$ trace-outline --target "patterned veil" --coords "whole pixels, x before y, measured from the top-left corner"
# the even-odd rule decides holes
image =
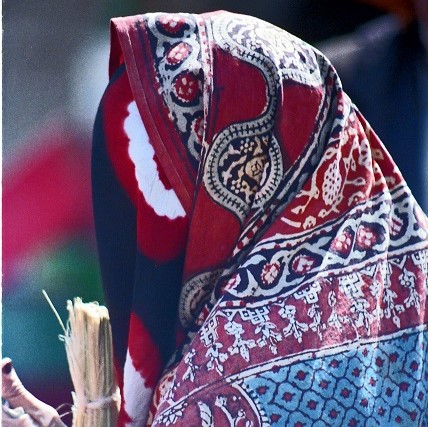
[[[95,126],[92,164],[94,209],[102,275],[111,316],[122,399],[121,426],[311,426],[428,425],[427,275],[428,221],[378,137],[342,89],[340,80],[329,61],[317,50],[286,32],[256,18],[221,11],[204,15],[156,13],[112,20],[111,80],[100,105]]]

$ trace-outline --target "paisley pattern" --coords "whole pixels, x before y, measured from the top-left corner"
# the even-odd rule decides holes
[[[113,20],[111,72],[125,68],[134,105],[126,112],[125,126],[140,114],[140,137],[128,132],[118,157],[111,148],[108,157],[118,181],[113,194],[119,199],[128,196],[127,231],[114,233],[123,240],[119,253],[130,247],[138,252],[128,267],[121,271],[111,259],[128,260],[110,253],[110,225],[111,205],[125,214],[127,210],[117,202],[96,211],[106,289],[111,293],[110,306],[115,321],[113,329],[125,394],[120,425],[265,427],[270,426],[428,426],[428,315],[426,309],[428,282],[428,221],[378,137],[343,90],[335,70],[321,53],[287,32],[255,18],[221,11],[204,15],[157,13]],[[129,278],[119,290],[115,277]],[[125,291],[131,294],[129,305],[122,304]],[[154,194],[148,191],[154,180],[158,183]],[[168,205],[161,208],[157,196]]]
[[[209,193],[214,200],[233,211],[242,222],[251,207],[261,208],[272,196],[281,181],[283,173],[282,161],[280,148],[276,140],[268,135],[241,135],[239,133],[235,139],[221,135],[221,142],[214,145],[208,156],[206,165],[205,184]]]
[[[226,50],[230,51],[232,55],[239,57],[253,63],[258,66],[264,67],[271,80],[267,82],[269,89],[275,88],[275,84],[280,78],[308,85],[318,86],[324,82],[321,74],[325,71],[319,68],[318,55],[312,47],[300,39],[273,25],[256,18],[247,16],[236,16],[232,22],[227,15],[220,15],[213,20],[213,36],[219,46]],[[273,91],[270,95],[274,95]]]
[[[270,199],[277,189],[284,174],[281,150],[273,131],[274,117],[277,105],[277,94],[280,76],[289,79],[297,79],[303,83],[319,85],[322,80],[313,50],[298,39],[262,21],[252,18],[238,18],[232,22],[226,17],[219,16],[213,23],[213,37],[218,45],[233,56],[258,68],[266,81],[267,101],[265,108],[257,118],[247,122],[233,123],[218,134],[213,142],[213,147],[208,156],[204,178],[207,189],[213,199],[231,210],[242,220],[253,205],[261,208]],[[305,52],[305,58],[300,57],[296,52]],[[281,75],[276,74],[278,63],[281,70]],[[265,41],[274,40],[274,44]]]

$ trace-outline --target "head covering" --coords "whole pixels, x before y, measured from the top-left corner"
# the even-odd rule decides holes
[[[279,28],[255,18],[221,11],[204,15],[156,13],[112,20],[111,81],[129,78],[129,89],[129,105],[123,127],[128,129],[124,146],[114,149],[117,139],[106,136],[106,130],[115,119],[115,107],[102,104],[95,134],[104,136],[94,139],[94,201],[102,271],[112,317],[117,353],[128,353],[123,370],[123,424],[165,426],[181,425],[288,426],[320,425],[333,426],[396,423],[420,425],[427,421],[427,316],[426,312],[428,223],[382,143],[342,89],[340,80],[329,61],[314,48]],[[160,232],[181,218],[179,245],[167,253],[174,226],[161,244],[149,233]],[[145,189],[152,160],[156,163],[161,190]],[[177,309],[179,321],[175,343],[166,345],[158,323],[162,321],[164,334],[171,336]],[[139,145],[129,124],[136,111],[142,122]],[[137,234],[131,247],[119,246],[133,221]],[[122,230],[113,233],[117,208],[125,198],[129,206],[120,213]],[[125,379],[133,369],[141,374],[132,384]],[[102,175],[102,158],[113,172]],[[165,359],[175,346],[175,355],[165,367]],[[169,213],[161,213],[158,206],[171,206]],[[167,197],[168,184],[177,199]],[[150,219],[148,212],[157,211],[157,220]],[[110,249],[117,239],[119,249]]]

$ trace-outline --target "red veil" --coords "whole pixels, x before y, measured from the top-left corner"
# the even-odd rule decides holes
[[[255,18],[221,11],[201,16],[186,14],[150,14],[113,20],[110,72],[113,81],[119,69],[127,69],[117,79],[129,79],[128,96],[135,101],[162,180],[175,192],[183,212],[173,217],[158,213],[163,220],[151,220],[146,196],[130,184],[138,173],[129,161],[127,139],[121,155],[110,150],[106,130],[115,114],[114,106],[104,106],[102,112],[108,116],[101,128],[114,178],[100,178],[100,144],[94,139],[94,202],[102,272],[113,320],[118,366],[125,390],[121,423],[128,425],[174,425],[269,426],[357,426],[369,421],[377,425],[426,425],[428,400],[426,311],[428,222],[381,142],[342,89],[340,80],[328,60],[318,51],[289,33]],[[131,214],[120,218],[126,234],[128,217],[137,233],[131,251],[130,273],[116,274],[114,264],[128,249],[114,249],[109,231],[115,220],[104,220],[117,205],[102,203],[115,191],[124,191]],[[171,329],[174,336],[169,355],[162,355],[162,336],[157,319],[167,319],[162,330]],[[150,271],[168,271],[175,259],[181,267],[164,276],[165,286],[146,278]],[[169,283],[178,282],[177,298],[165,310],[160,301],[169,297]],[[141,375],[141,387],[127,379],[127,363]],[[174,221],[179,221],[180,243],[170,244]],[[156,256],[150,256],[150,244],[160,246]],[[119,182],[107,188],[108,179]],[[126,347],[132,356],[125,360]],[[168,247],[176,248],[165,256]]]

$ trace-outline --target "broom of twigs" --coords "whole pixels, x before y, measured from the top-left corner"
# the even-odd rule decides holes
[[[114,369],[112,336],[109,315],[107,308],[95,302],[85,303],[79,297],[67,301],[67,309],[69,316],[66,328],[62,322],[59,315],[45,291],[42,291],[55,314],[64,332],[59,338],[64,342],[70,373],[74,388],[73,396],[73,427],[111,427],[116,426],[120,403],[120,395]]]

